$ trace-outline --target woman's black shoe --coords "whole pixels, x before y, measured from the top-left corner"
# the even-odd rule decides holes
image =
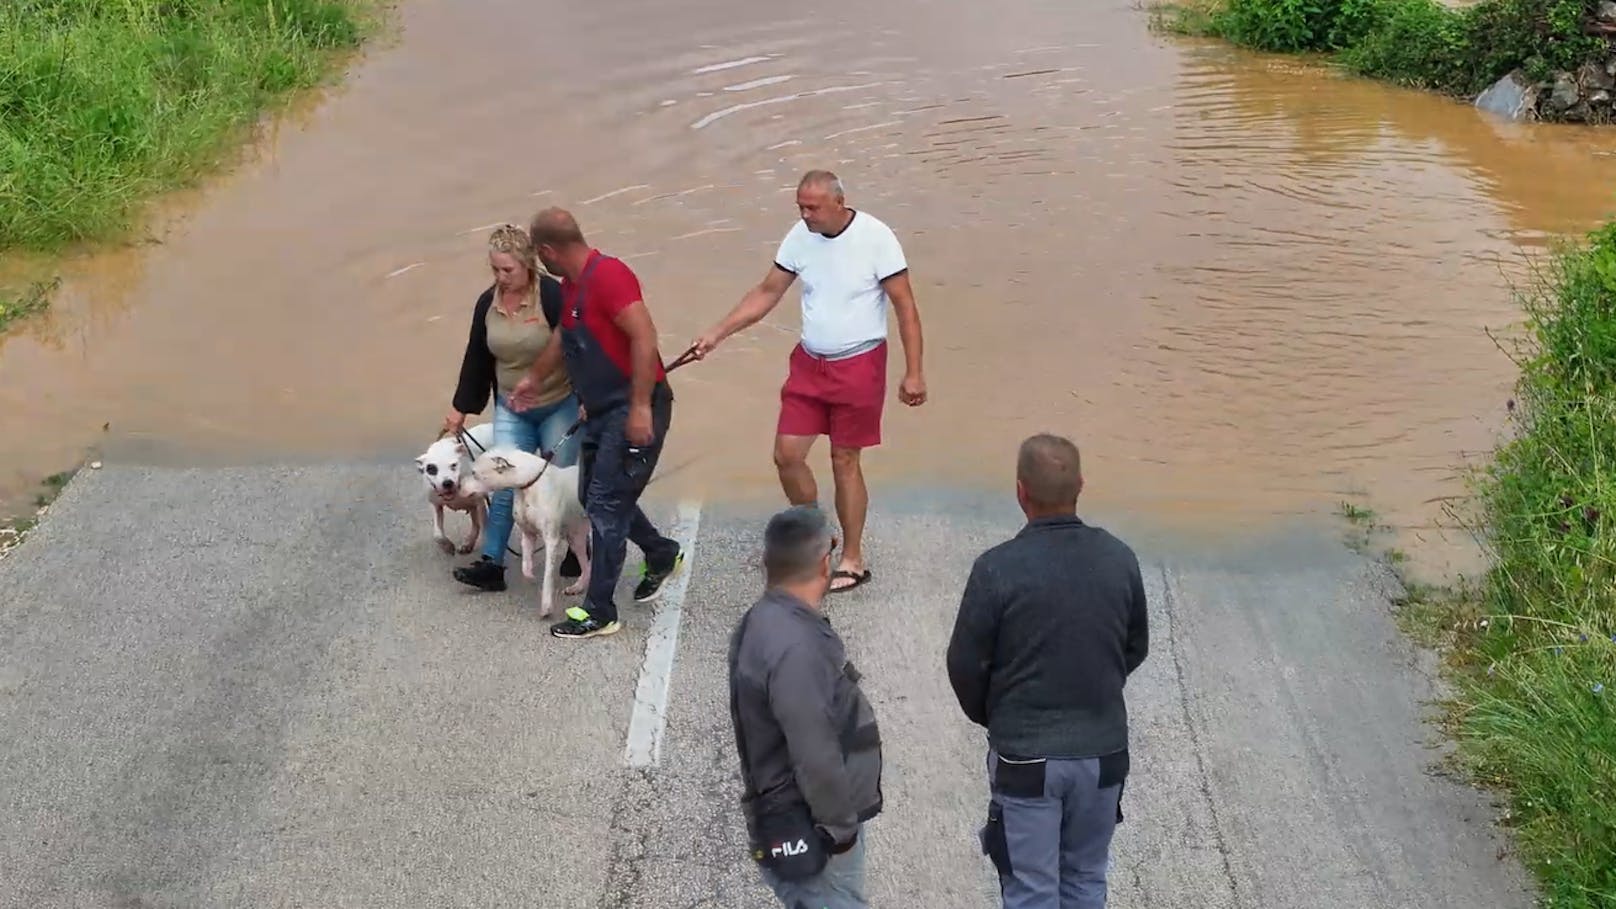
[[[455,580],[483,591],[497,592],[506,590],[505,568],[485,555],[477,561],[467,566],[456,568],[453,573]]]

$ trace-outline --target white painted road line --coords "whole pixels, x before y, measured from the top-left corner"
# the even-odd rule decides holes
[[[625,761],[630,767],[643,768],[659,764],[683,602],[694,565],[695,547],[700,523],[701,503],[692,501],[681,503],[676,527],[670,536],[679,542],[683,550],[684,564],[680,572],[669,581],[657,604],[647,635],[645,655],[636,690],[625,750]]]

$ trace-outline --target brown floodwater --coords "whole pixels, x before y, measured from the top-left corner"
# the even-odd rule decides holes
[[[398,39],[374,47],[342,88],[285,116],[236,172],[164,205],[151,243],[70,260],[54,311],[0,342],[0,484],[14,494],[94,447],[110,460],[197,464],[359,457],[410,457],[433,437],[452,388],[472,302],[486,284],[485,227],[558,203],[575,210],[590,240],[637,269],[670,358],[760,277],[793,217],[792,191],[802,170],[829,166],[845,178],[852,204],[886,219],[904,239],[923,316],[931,402],[916,411],[889,402],[886,444],[867,458],[873,480],[1007,485],[1016,442],[1031,431],[1058,430],[1081,442],[1095,506],[1218,531],[1327,510],[1353,497],[1416,537],[1440,518],[1440,498],[1460,491],[1454,468],[1493,444],[1515,373],[1486,331],[1509,332],[1518,315],[1508,285],[1553,235],[1585,231],[1609,215],[1616,131],[1497,123],[1466,105],[1212,44],[1153,36],[1135,4],[1011,0],[990,4],[828,1],[810,8],[718,0],[562,4],[553,0],[410,0],[401,6]],[[769,493],[775,483],[769,453],[778,389],[797,319],[795,292],[768,321],[676,376],[677,423],[664,464],[669,480],[719,497]]]

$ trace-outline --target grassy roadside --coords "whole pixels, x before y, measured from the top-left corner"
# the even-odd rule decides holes
[[[1559,73],[1575,73],[1586,64],[1597,63],[1608,53],[1605,39],[1589,32],[1600,30],[1598,0],[1482,0],[1456,10],[1436,0],[1164,0],[1152,8],[1152,26],[1172,33],[1218,37],[1256,50],[1324,55],[1355,74],[1471,99],[1511,72],[1519,69],[1532,83],[1549,83]],[[1605,79],[1603,67],[1588,78]]]
[[[1466,513],[1453,513],[1486,546],[1492,567],[1479,578],[1442,590],[1414,587],[1400,611],[1404,627],[1423,643],[1440,647],[1455,692],[1446,715],[1459,762],[1472,780],[1506,794],[1509,806],[1506,820],[1542,886],[1544,905],[1558,909],[1616,909],[1616,226],[1615,222],[1556,252],[1522,296],[1529,331],[1516,354],[1522,373],[1510,408],[1515,432],[1494,451],[1489,465],[1473,472]],[[1359,509],[1346,513],[1360,535],[1373,519]]]
[[[33,509],[22,515],[0,519],[0,559],[19,546],[48,510],[73,476],[73,471],[53,475],[45,479],[33,501]]]
[[[378,24],[384,0],[8,0],[0,5],[0,252],[16,248],[55,254],[72,244],[121,240],[135,226],[144,205],[158,193],[188,185],[216,168],[272,104],[294,91],[316,85],[332,75]],[[19,299],[24,289],[0,289],[0,300]]]

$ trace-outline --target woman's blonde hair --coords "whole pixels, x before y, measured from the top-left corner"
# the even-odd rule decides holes
[[[527,232],[519,226],[507,223],[496,227],[490,235],[488,243],[489,251],[509,254],[518,260],[527,270],[530,284],[536,283],[540,272],[533,245]]]

